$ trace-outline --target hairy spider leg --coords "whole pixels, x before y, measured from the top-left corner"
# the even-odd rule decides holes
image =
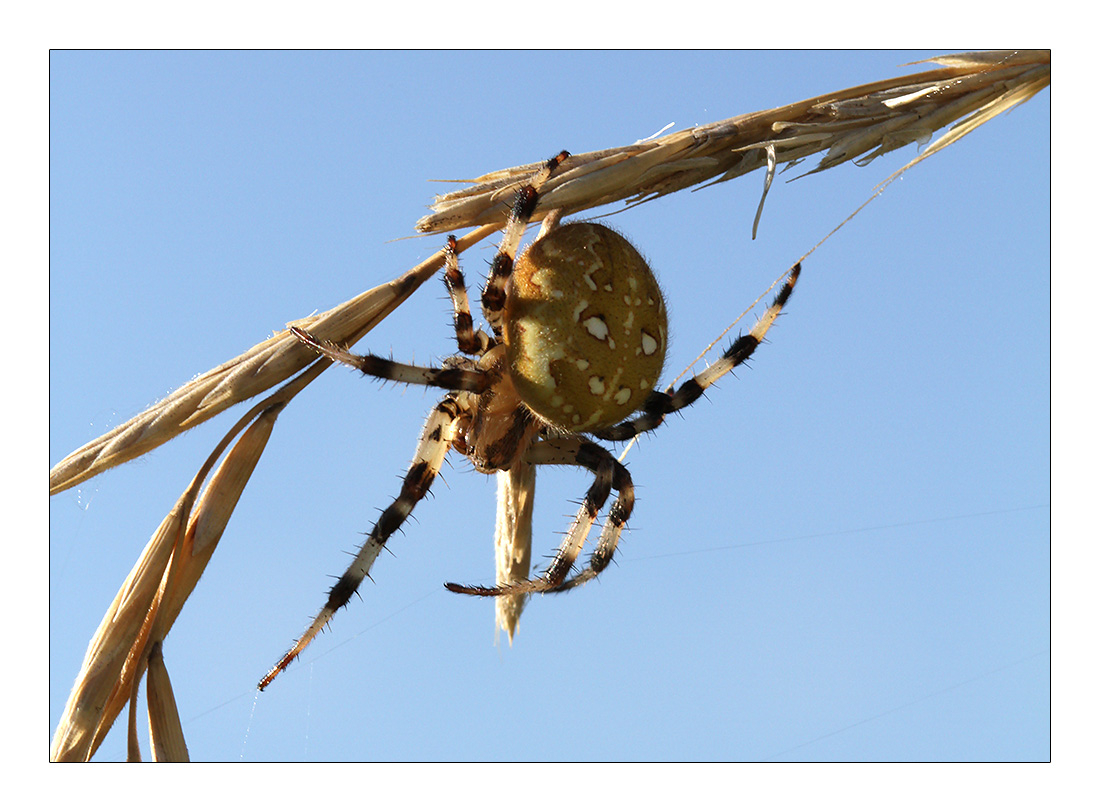
[[[590,441],[577,437],[543,440],[530,448],[525,460],[534,465],[557,464],[581,466],[594,473],[595,477],[570,528],[550,564],[541,576],[521,582],[490,587],[448,583],[444,586],[452,592],[481,596],[502,596],[566,590],[591,580],[603,570],[611,560],[623,528],[633,509],[634,489],[629,472],[608,450]],[[599,512],[613,488],[618,495],[610,510],[599,540],[587,567],[571,580],[566,580],[576,561]]]
[[[493,260],[488,278],[482,294],[482,305],[484,316],[498,338],[502,335],[502,324],[506,285],[511,274],[519,244],[529,221],[537,205],[541,187],[569,155],[568,151],[562,151],[545,163],[541,169],[518,191],[504,230],[498,252]]]
[[[608,450],[594,443],[584,442],[575,462],[596,471],[591,462],[596,458],[606,458],[614,467],[613,472],[612,487],[619,495],[609,511],[596,546],[589,559],[588,565],[573,577],[548,591],[563,592],[586,583],[599,575],[612,560],[625,525],[633,511],[634,499],[634,487],[628,471]]]
[[[486,390],[495,381],[495,377],[483,371],[472,369],[423,367],[405,364],[370,354],[364,355],[353,354],[328,341],[319,339],[296,327],[290,327],[291,332],[301,341],[332,360],[355,368],[368,375],[382,379],[405,383],[439,387],[444,389],[480,393]]]
[[[282,658],[259,682],[258,687],[262,691],[299,655],[330,621],[337,610],[345,606],[368,575],[375,560],[389,538],[403,523],[417,504],[427,493],[454,439],[460,416],[468,412],[469,406],[461,401],[474,397],[463,393],[450,393],[442,400],[431,413],[422,432],[413,461],[404,478],[399,496],[383,511],[367,539],[360,548],[353,562],[332,587],[325,605],[303,634]]]
[[[665,416],[689,406],[702,395],[705,390],[719,379],[750,358],[764,338],[790,297],[801,272],[801,264],[796,264],[791,270],[784,284],[768,308],[747,334],[739,336],[719,359],[674,391],[661,392],[653,390],[644,403],[639,416],[610,427],[591,431],[593,435],[602,439],[615,441],[626,440],[656,428],[663,422]]]
[[[445,251],[445,264],[444,281],[452,302],[454,313],[454,325],[458,347],[461,352],[477,357],[481,356],[497,342],[479,328],[475,330],[464,276],[459,266],[456,237],[452,234],[448,236]]]

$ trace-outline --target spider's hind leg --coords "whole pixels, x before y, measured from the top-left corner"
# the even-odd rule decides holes
[[[616,441],[627,440],[658,427],[667,415],[685,408],[693,403],[716,381],[749,359],[761,343],[790,298],[801,272],[801,264],[797,264],[790,270],[786,280],[768,308],[748,333],[739,336],[719,359],[675,390],[653,391],[645,401],[639,416],[608,428],[592,430],[592,434],[602,439]]]
[[[535,465],[551,464],[578,465],[595,473],[595,479],[582,501],[581,507],[549,566],[540,577],[517,583],[492,586],[467,586],[451,583],[444,584],[452,592],[482,596],[496,596],[567,590],[591,580],[606,568],[613,556],[623,529],[633,510],[634,490],[629,472],[608,450],[592,442],[575,436],[536,443],[527,453],[526,461]],[[606,501],[612,489],[619,494],[610,509],[598,542],[586,567],[574,577],[567,580],[599,512]]]

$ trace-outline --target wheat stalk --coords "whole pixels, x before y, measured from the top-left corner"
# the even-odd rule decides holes
[[[234,405],[280,385],[280,389],[247,412],[223,438],[151,538],[94,635],[52,743],[51,759],[90,759],[126,703],[130,702],[130,757],[138,757],[135,699],[142,674],[148,673],[149,722],[154,757],[174,761],[188,756],[160,646],[205,568],[283,408],[328,366],[285,330],[192,381],[132,419],[68,455],[50,471],[50,494],[68,489],[112,467],[135,458]],[[1010,51],[939,57],[940,69],[864,85],[620,147],[572,156],[568,170],[550,180],[533,219],[541,220],[553,212],[572,214],[617,201],[632,206],[687,188],[725,181],[763,167],[770,177],[778,164],[791,164],[818,153],[825,153],[812,173],[852,160],[868,161],[911,142],[927,142],[938,129],[952,127],[921,153],[920,161],[1050,85],[1049,52]],[[504,222],[512,189],[541,164],[534,163],[482,175],[467,187],[435,198],[430,215],[416,223],[422,234],[472,227],[457,245],[462,252],[494,233]],[[441,250],[393,281],[363,293],[328,312],[292,323],[322,338],[350,346],[377,325],[443,265]],[[525,574],[530,563],[529,506],[521,498],[532,486],[526,471],[517,471],[500,480],[497,531],[498,568]],[[523,604],[498,605],[498,624],[512,635]]]

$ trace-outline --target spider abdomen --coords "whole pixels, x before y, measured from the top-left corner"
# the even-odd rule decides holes
[[[503,329],[509,372],[516,389],[528,407],[546,422],[572,432],[593,430],[616,424],[638,410],[659,380],[667,345],[667,318],[662,293],[646,261],[629,241],[608,227],[595,223],[568,223],[553,230],[535,242],[514,264],[504,308]]]

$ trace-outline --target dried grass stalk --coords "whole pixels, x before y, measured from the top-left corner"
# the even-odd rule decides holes
[[[119,592],[93,638],[52,744],[51,759],[62,760],[90,759],[149,667],[150,721],[154,758],[186,758],[187,753],[160,645],[204,569],[265,446],[279,412],[289,400],[330,365],[284,331],[229,362],[193,380],[145,412],[69,455],[50,471],[50,493],[57,493],[160,445],[185,430],[310,368],[243,416],[221,442],[161,524]],[[955,122],[949,131],[920,155],[919,161],[1050,85],[1050,53],[1012,51],[936,58],[944,68],[866,85],[622,147],[573,156],[567,170],[551,179],[533,219],[543,220],[622,200],[631,205],[704,183],[725,181],[759,168],[792,163],[819,152],[826,152],[814,172],[854,159],[867,161],[906,144],[929,140],[933,132]],[[542,164],[531,164],[481,176],[470,187],[437,197],[431,214],[416,225],[424,233],[477,226],[458,241],[461,252],[495,232],[504,221],[513,188]],[[318,336],[345,345],[353,345],[444,264],[442,250],[394,281],[366,292],[324,314],[294,322]],[[522,467],[498,476],[497,554],[499,583],[518,580],[529,575],[534,469]],[[498,601],[498,623],[512,639],[523,603]],[[199,490],[219,457],[246,427],[201,496]],[[137,758],[136,714],[131,703],[130,755]]]
[[[296,339],[286,330],[258,344],[245,353],[195,378],[140,414],[68,455],[50,471],[50,495],[59,493],[115,466],[134,459],[229,408],[280,384],[316,360],[317,354]],[[441,250],[393,281],[374,288],[323,314],[291,322],[319,337],[344,345],[352,345],[379,323],[443,265],[443,254]],[[459,241],[459,250],[464,250],[492,233],[494,229],[484,228],[467,235]]]
[[[619,201],[634,205],[700,184],[723,182],[769,165],[769,155],[778,163],[793,163],[820,152],[827,152],[812,173],[852,160],[868,161],[905,145],[929,141],[934,132],[969,115],[977,115],[959,122],[939,149],[990,118],[1031,97],[1050,84],[1050,51],[1004,51],[946,56],[927,61],[943,64],[943,68],[854,87],[765,111],[743,115],[621,147],[573,155],[566,169],[546,183],[533,219],[538,220],[554,208],[568,214]],[[529,164],[487,174],[471,181],[471,186],[435,197],[431,213],[416,223],[419,232],[434,233],[485,224],[503,225],[513,189],[541,164]]]
[[[937,57],[943,68],[851,88],[777,108],[736,117],[622,147],[574,155],[567,170],[548,181],[533,219],[542,220],[552,209],[566,215],[621,200],[633,205],[707,182],[718,183],[776,163],[793,163],[819,152],[826,152],[813,173],[856,158],[865,162],[909,143],[927,141],[936,130],[958,121],[946,135],[922,153],[923,158],[1050,85],[1050,51],[1005,51]],[[70,454],[50,471],[50,494],[58,493],[114,466],[133,459],[232,406],[278,385],[311,363],[315,355],[284,330],[228,362],[192,380],[149,409]],[[417,222],[417,230],[426,234],[477,226],[481,227],[459,240],[460,252],[478,242],[504,223],[513,188],[542,164],[536,163],[489,173],[472,181],[472,186],[435,197],[433,213]],[[442,250],[394,281],[366,292],[324,314],[292,323],[316,335],[343,345],[353,345],[443,265]]]
[[[516,583],[525,580],[530,576],[532,541],[532,524],[536,467],[520,461],[509,470],[497,474],[498,495],[495,538],[496,566],[496,584]],[[528,596],[521,594],[500,596],[495,599],[496,628],[506,631],[510,644],[518,627],[518,622]]]
[[[179,716],[166,666],[165,667],[160,643],[154,646],[149,658],[147,680],[150,738],[153,757],[155,761],[183,762],[190,761]]]
[[[158,650],[209,561],[240,496],[267,443],[278,415],[288,402],[329,365],[322,360],[247,413],[224,437],[159,527],[120,590],[94,636],[55,735],[51,750],[51,760],[90,760],[125,704],[134,698],[151,653]],[[156,724],[154,754],[179,755],[182,733],[177,741],[171,726],[179,724],[178,718],[165,720],[174,703],[166,701],[166,673],[158,678],[155,713],[151,705],[151,724]],[[243,429],[244,433],[233,446],[198,499],[200,489],[219,458]],[[131,704],[131,758],[137,758],[134,708]]]
[[[741,116],[619,148],[571,156],[567,170],[556,175],[545,185],[533,220],[543,219],[543,225],[575,212],[618,201],[633,205],[709,181],[715,184],[765,167],[765,197],[778,163],[793,164],[814,153],[827,152],[809,175],[854,159],[864,163],[912,142],[927,142],[935,131],[955,122],[947,132],[880,185],[880,189],[904,171],[1050,85],[1049,51],[1007,51],[945,56],[930,61],[947,66],[942,69],[856,87],[770,110]],[[416,228],[426,233],[484,224],[504,224],[514,188],[542,165],[536,163],[490,173],[475,179],[469,187],[436,197],[432,207],[436,213],[420,219]],[[515,470],[498,474],[498,499],[495,541],[497,584],[526,579],[530,568],[534,473]],[[496,624],[512,640],[527,599],[521,595],[496,598]]]

